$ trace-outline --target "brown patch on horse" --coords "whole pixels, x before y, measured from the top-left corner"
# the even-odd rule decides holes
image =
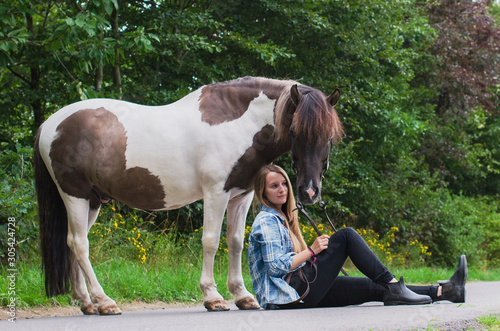
[[[274,137],[274,127],[270,125],[266,125],[258,132],[254,135],[252,144],[239,159],[234,165],[225,183],[224,190],[228,191],[233,188],[237,187],[243,189],[250,189],[253,179],[256,174],[263,166],[272,162],[279,156],[284,153],[289,149],[289,144],[278,144]]]
[[[208,85],[203,88],[199,99],[200,103],[200,111],[202,115],[202,121],[212,125],[216,125],[238,119],[247,111],[251,101],[258,97],[262,91],[269,99],[277,99],[286,85],[291,83],[263,78],[246,77],[235,80]]]
[[[161,209],[165,207],[164,199],[165,193],[159,178],[151,173],[148,169],[137,167],[126,169],[126,156],[127,138],[125,129],[114,114],[103,108],[96,109],[83,109],[71,115],[61,122],[56,129],[57,135],[51,145],[49,154],[56,179],[63,191],[71,196],[91,200],[92,209],[96,209],[103,199],[113,198],[131,206],[143,209]]]

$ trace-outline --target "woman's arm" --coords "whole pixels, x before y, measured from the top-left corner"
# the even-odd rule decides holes
[[[253,254],[252,258],[260,260],[264,263],[264,269],[267,274],[272,277],[282,277],[286,275],[290,269],[293,261],[293,256],[297,254],[293,250],[292,243],[287,230],[278,216],[268,213],[260,212],[253,224],[249,240],[249,263],[251,254]]]
[[[329,236],[327,235],[322,235],[318,237],[317,237],[313,244],[312,244],[310,248],[314,252],[315,256],[328,247]],[[308,249],[305,250],[293,256],[292,266],[291,266],[290,270],[292,270],[298,267],[304,262],[308,260],[312,255],[311,251]]]

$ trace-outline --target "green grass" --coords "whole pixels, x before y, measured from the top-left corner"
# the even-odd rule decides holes
[[[500,331],[500,317],[490,314],[489,315],[477,317],[476,320],[480,325],[479,326],[480,330],[496,331]],[[429,325],[424,329],[427,331],[443,331],[443,328],[434,326],[433,325]],[[469,326],[470,327],[466,330],[478,330],[477,326],[473,328]]]
[[[482,324],[486,327],[488,331],[499,331],[500,329],[500,316],[497,315],[497,316],[490,314],[489,315],[476,318],[477,321]]]
[[[146,302],[161,301],[169,303],[179,302],[184,303],[201,303],[203,299],[199,284],[201,272],[201,247],[177,248],[171,247],[155,247],[155,252],[149,253],[148,260],[143,264],[127,252],[128,247],[118,247],[111,250],[102,247],[94,252],[92,259],[93,266],[98,279],[107,294],[119,303],[130,302],[137,300]],[[22,309],[40,306],[63,305],[72,305],[70,295],[59,296],[54,298],[45,298],[44,289],[39,260],[34,259],[30,261],[17,263],[18,272],[16,282],[16,308]],[[453,274],[454,270],[441,269],[423,267],[412,269],[400,269],[390,270],[398,276],[404,274],[407,284],[437,284],[438,279],[447,279]],[[214,273],[219,293],[226,299],[233,298],[226,287],[227,273],[227,254],[219,252],[216,257]],[[489,281],[500,280],[500,269],[496,270],[484,271],[469,269],[469,281]],[[8,287],[7,270],[6,266],[0,266],[0,289],[1,305],[6,306],[8,296],[5,292]],[[252,285],[245,256],[243,266],[245,286],[251,291]],[[353,276],[362,276],[359,272],[348,269],[349,274]]]
[[[183,255],[183,259],[175,258],[173,262],[167,255],[163,257],[155,257],[150,264],[147,260],[143,265],[140,261],[116,257],[112,257],[104,261],[93,263],[95,273],[106,294],[119,303],[136,301],[153,302],[157,300],[169,303],[179,302],[186,303],[201,303],[203,299],[199,284],[201,273],[201,263],[196,259],[192,259],[187,255]],[[17,264],[16,292],[16,307],[20,309],[44,305],[71,305],[71,295],[65,295],[47,299],[44,292],[44,286],[39,261],[33,261],[26,263],[21,262]],[[215,264],[214,275],[219,293],[227,299],[232,297],[227,288],[227,254],[218,254]],[[8,272],[6,267],[0,266],[0,294],[2,307],[7,304]],[[245,285],[249,290],[252,286],[250,276],[248,272],[248,267],[244,265],[244,277]]]

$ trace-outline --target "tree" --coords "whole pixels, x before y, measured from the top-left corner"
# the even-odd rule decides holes
[[[492,152],[497,149],[488,141],[496,141],[494,135],[492,140],[485,139],[495,129],[492,124],[497,123],[498,109],[498,96],[497,87],[499,83],[500,59],[500,29],[494,18],[490,13],[489,1],[457,0],[432,1],[427,8],[430,22],[437,32],[437,39],[429,50],[435,59],[424,79],[420,83],[435,87],[437,92],[431,101],[435,106],[435,120],[425,139],[421,149],[432,172],[436,172],[439,176],[454,192],[475,193],[479,192],[481,187],[492,187],[491,176],[496,177],[499,170],[497,154]],[[494,194],[498,189],[489,192]]]
[[[121,36],[116,32],[121,28],[117,26],[118,4],[116,0],[97,0],[90,2],[63,2],[51,1],[45,2],[33,0],[13,1],[9,0],[0,4],[2,42],[0,48],[0,64],[4,69],[0,77],[0,89],[5,97],[5,107],[8,111],[1,114],[3,120],[10,124],[9,130],[2,130],[2,139],[4,143],[18,138],[30,141],[39,126],[47,116],[63,105],[83,98],[99,96],[120,97],[119,58],[130,43],[135,43],[138,53],[151,50],[151,40],[155,35],[145,35],[140,26],[128,31]],[[103,79],[101,73],[106,64],[112,64],[114,89],[104,91],[100,94]],[[97,91],[91,92],[90,86],[98,86]],[[23,127],[28,127],[32,130],[22,129],[19,124]]]
[[[499,82],[498,72],[500,63],[500,29],[488,13],[489,9],[488,4],[492,1],[486,0],[477,1],[469,0],[441,0],[431,2],[428,8],[429,22],[436,30],[438,37],[430,50],[439,60],[432,69],[436,71],[434,81],[439,91],[436,110],[439,116],[443,118],[459,116],[463,118],[470,114],[479,106],[489,111],[495,111],[494,99],[497,97],[492,90]]]

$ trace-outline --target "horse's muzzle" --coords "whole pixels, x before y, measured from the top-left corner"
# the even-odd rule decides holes
[[[312,180],[307,186],[303,185],[299,185],[298,188],[298,198],[301,203],[305,205],[309,205],[313,204],[317,202],[320,196],[320,194],[321,188],[317,186],[312,184]]]

